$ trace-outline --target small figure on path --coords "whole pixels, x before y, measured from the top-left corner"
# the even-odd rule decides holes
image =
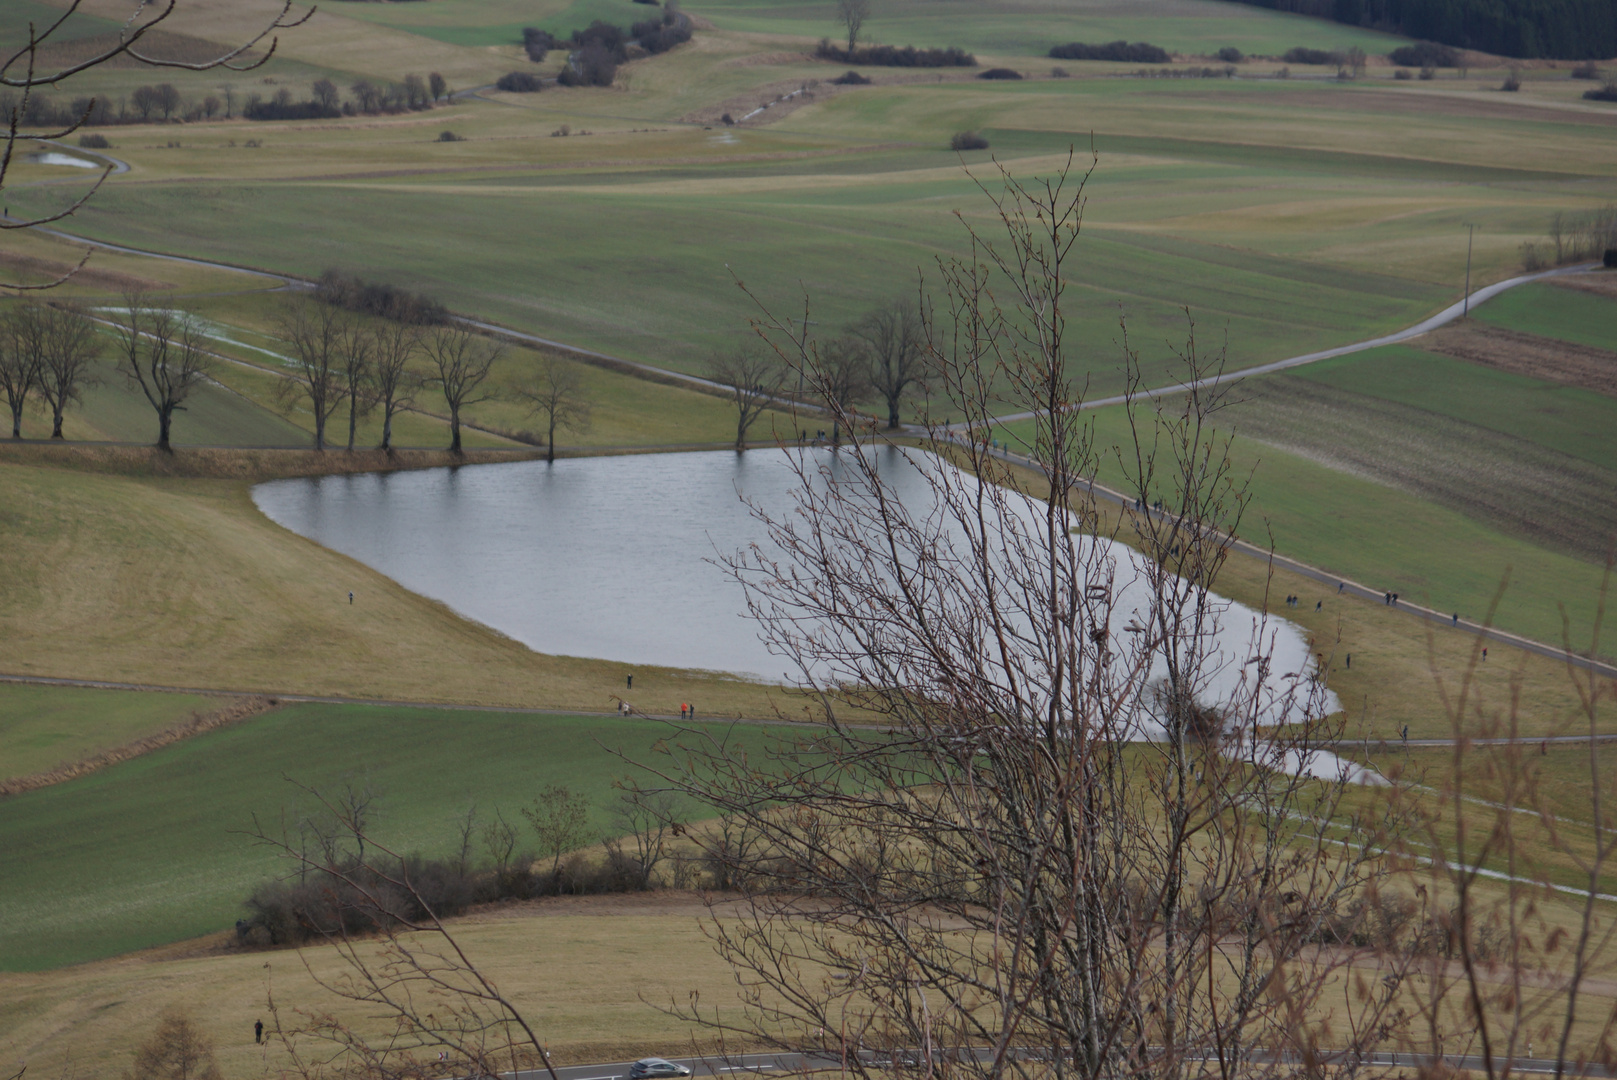
[[[680,708],[680,716],[682,720],[686,719],[689,706],[685,703],[681,703]]]
[[[1346,668],[1351,670],[1351,654],[1346,654]]]
[[[1390,606],[1392,599],[1392,595],[1389,591],[1384,594],[1384,606]]]
[[[1406,723],[1402,729],[1402,739],[1405,744],[1407,744],[1408,738],[1408,726]]]
[[[632,681],[633,677],[630,673],[627,677],[627,684],[626,688],[632,690]]]
[[[1339,582],[1338,589],[1339,595],[1343,593],[1345,588],[1345,582]]]
[[[261,1019],[255,1021],[254,1028],[255,1044],[261,1044],[264,1026]]]
[[[348,594],[348,597],[350,605],[353,605],[354,601],[354,593],[350,590]]]
[[[689,714],[689,718],[694,721],[695,713],[694,704],[690,704],[692,705],[688,705]]]
[[[1486,646],[1482,650],[1482,659],[1485,663],[1487,659],[1488,650]]]
[[[1391,594],[1391,602],[1393,606],[1396,606],[1400,595],[1395,592]]]
[[[1458,624],[1458,616],[1457,612],[1452,615],[1452,624],[1457,627]]]
[[[1323,601],[1321,600],[1316,602],[1316,613],[1322,611]]]

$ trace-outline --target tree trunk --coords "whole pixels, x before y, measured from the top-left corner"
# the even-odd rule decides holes
[[[390,401],[384,405],[384,417],[381,444],[380,448],[385,452],[391,452],[391,426],[393,415],[392,405]]]
[[[12,433],[12,438],[19,440],[22,438],[20,427],[22,409],[20,405],[12,409],[13,428]]]
[[[354,395],[350,393],[347,451],[351,454],[354,450],[357,424],[357,401]]]
[[[548,422],[546,443],[547,453],[547,463],[553,463],[555,459],[555,430],[556,426],[554,416],[554,411],[552,411]]]
[[[159,439],[157,445],[160,450],[171,453],[171,432],[172,414],[166,410],[159,412],[160,430]]]
[[[894,397],[888,401],[889,413],[889,430],[897,430],[900,426],[900,410],[898,398]]]
[[[451,406],[451,444],[449,449],[453,453],[460,454],[462,449],[461,442],[460,420],[457,407]]]
[[[314,410],[315,428],[315,450],[322,453],[325,448],[325,428],[326,420],[321,403],[313,403],[317,405]]]
[[[63,423],[64,413],[62,409],[59,408],[53,411],[53,429],[51,439],[64,439],[62,428]]]

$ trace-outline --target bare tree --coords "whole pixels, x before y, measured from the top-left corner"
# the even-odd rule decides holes
[[[328,421],[345,400],[343,344],[351,320],[331,305],[300,297],[288,302],[275,318],[278,332],[291,349],[296,367],[277,387],[277,395],[283,407],[289,410],[301,401],[307,402],[314,421],[314,449],[322,452],[326,447],[326,428]]]
[[[52,439],[63,439],[63,422],[67,406],[81,400],[83,391],[98,382],[90,368],[100,351],[93,323],[77,307],[57,305],[41,308],[38,315],[41,329],[41,360],[38,383],[40,394],[52,413]]]
[[[115,336],[118,342],[120,365],[126,377],[138,385],[159,419],[158,448],[170,451],[172,420],[195,388],[203,383],[212,363],[199,329],[186,312],[153,307],[141,292],[124,293],[124,309],[116,323]]]
[[[21,439],[21,419],[30,393],[38,389],[42,360],[42,329],[37,304],[15,304],[0,317],[0,384],[4,389],[12,421],[12,439]]]
[[[517,390],[518,396],[530,404],[532,413],[543,417],[546,433],[547,462],[554,462],[557,430],[583,431],[588,427],[592,410],[576,365],[545,355],[540,361],[533,380]]]
[[[571,791],[566,786],[546,785],[529,806],[522,808],[521,813],[527,819],[539,842],[541,854],[549,854],[552,858],[552,878],[558,874],[561,857],[587,842],[588,802],[584,797]]]
[[[862,341],[852,337],[843,337],[812,345],[801,354],[807,358],[808,382],[832,418],[833,429],[832,442],[839,443],[844,425],[852,432],[856,423],[854,406],[871,394],[871,359]]]
[[[842,1043],[847,1074],[874,1078],[902,1065],[919,1075],[1111,1078],[1288,1075],[1322,1050],[1373,1046],[1395,989],[1369,984],[1349,1004],[1364,1030],[1348,1037],[1328,1025],[1352,964],[1348,952],[1319,949],[1322,930],[1380,875],[1381,819],[1362,812],[1349,774],[1316,765],[1320,743],[1337,735],[1316,673],[1275,669],[1273,631],[1260,616],[1242,629],[1212,591],[1245,502],[1212,419],[1219,403],[1199,390],[1142,417],[1130,484],[1169,485],[1168,509],[1154,525],[1126,515],[1108,532],[1088,489],[1099,455],[1077,413],[1081,379],[1066,355],[1063,295],[1081,219],[1082,187],[1067,171],[1029,185],[1007,175],[992,197],[1006,233],[992,242],[973,234],[971,259],[939,263],[947,322],[930,335],[938,389],[977,432],[1003,407],[1032,412],[1041,465],[1030,480],[992,457],[984,440],[937,432],[936,455],[853,454],[829,472],[809,452],[794,453],[798,505],[779,517],[757,509],[771,538],[728,562],[773,653],[788,658],[817,711],[815,731],[783,735],[765,756],[695,728],[673,737],[648,789],[680,792],[760,838],[748,853],[722,847],[714,830],[692,830],[692,839],[744,894],[744,911],[707,927],[745,991],[746,1018],[671,1003],[670,1011],[713,1032],[803,1053],[821,1050],[819,1031]],[[905,456],[925,494],[901,503],[888,472]],[[1187,386],[1220,367],[1190,341],[1183,353]],[[796,323],[760,319],[785,356],[799,355]],[[805,350],[815,386],[837,382],[825,346]],[[1249,660],[1242,679],[1227,678],[1226,647]]]
[[[413,403],[412,395],[420,380],[410,365],[420,350],[421,335],[418,328],[391,320],[381,320],[373,327],[371,344],[372,364],[370,387],[371,401],[382,410],[382,432],[380,449],[392,452],[392,427],[395,416]]]
[[[915,302],[906,298],[875,309],[852,327],[850,333],[864,343],[870,358],[870,385],[887,405],[889,431],[900,427],[900,409],[903,398],[910,389],[923,384],[928,354],[925,322]]]
[[[736,451],[745,451],[747,433],[756,420],[770,407],[782,388],[787,370],[773,351],[744,346],[727,353],[715,353],[709,363],[709,378],[727,389],[737,409]]]
[[[19,140],[66,138],[86,123],[96,106],[96,98],[88,99],[78,116],[65,125],[45,130],[29,130],[26,122],[34,96],[63,84],[73,77],[121,57],[152,67],[202,71],[220,67],[249,71],[269,61],[279,40],[272,35],[278,30],[297,26],[311,16],[313,12],[295,13],[292,0],[283,0],[282,7],[263,29],[240,44],[199,61],[162,60],[148,52],[143,39],[182,8],[183,0],[163,0],[139,4],[112,40],[85,53],[76,50],[73,58],[57,68],[42,62],[50,46],[75,36],[69,24],[84,0],[69,0],[53,20],[42,26],[29,22],[26,42],[11,51],[0,54],[0,90],[21,91],[15,96],[8,95],[0,112],[0,195],[4,192],[6,178]],[[23,229],[68,217],[92,197],[115,167],[110,163],[88,190],[64,209],[44,217],[0,220],[0,230]],[[5,283],[4,287],[20,290],[50,288],[65,281],[90,258],[88,249],[79,264],[59,279],[40,285]],[[256,57],[249,54],[268,37],[268,47]]]
[[[504,349],[467,327],[447,326],[435,329],[424,338],[423,347],[430,366],[425,383],[436,385],[442,393],[450,413],[451,437],[450,452],[461,453],[462,411],[470,406],[490,400],[497,396],[492,388],[482,389],[494,366],[504,354]]]
[[[138,1048],[132,1070],[125,1074],[125,1080],[219,1080],[221,1074],[215,1059],[211,1042],[185,1013],[170,1011],[163,1014],[151,1038]]]
[[[847,35],[847,48],[850,55],[854,52],[858,38],[864,23],[872,14],[873,0],[837,0],[836,15],[837,22],[845,28]]]
[[[636,871],[638,887],[643,890],[651,887],[656,868],[666,856],[669,841],[684,829],[684,809],[673,795],[667,792],[648,793],[638,789],[631,782],[620,785],[624,791],[612,811],[613,828],[619,835],[609,843],[619,851],[625,837],[633,847],[632,864]]]
[[[370,393],[377,336],[355,320],[349,319],[343,329],[339,339],[341,385],[348,409],[348,434],[346,448],[351,454],[354,450],[359,416],[371,409],[372,401]]]

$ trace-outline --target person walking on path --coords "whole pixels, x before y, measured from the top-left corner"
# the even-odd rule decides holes
[[[255,1044],[261,1044],[263,1035],[264,1026],[261,1019],[255,1021],[254,1028]]]
[[[349,603],[352,606],[354,602],[354,593],[350,590],[348,594]]]
[[[1316,602],[1316,614],[1322,610],[1323,602],[1322,600]]]

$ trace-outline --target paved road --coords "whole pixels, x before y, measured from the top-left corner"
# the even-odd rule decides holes
[[[790,1076],[819,1071],[841,1071],[841,1061],[836,1050],[808,1055],[789,1053],[744,1054],[709,1058],[668,1058],[691,1069],[694,1076],[730,1077],[741,1074]],[[558,1080],[628,1080],[630,1061],[555,1068]],[[921,1053],[911,1050],[880,1056],[867,1052],[860,1055],[867,1066],[891,1067],[896,1056],[898,1069],[919,1075],[926,1071]],[[1431,1060],[1424,1055],[1383,1052],[1365,1055],[1360,1061],[1375,1066],[1418,1070]],[[1512,1064],[1512,1071],[1534,1074],[1555,1074],[1558,1064],[1552,1059],[1517,1059]],[[1485,1065],[1479,1055],[1449,1056],[1445,1062],[1453,1068],[1481,1072]],[[1567,1076],[1617,1077],[1617,1072],[1592,1063],[1582,1071],[1570,1066],[1566,1071]],[[1286,1061],[1295,1055],[1258,1051],[1251,1056],[1258,1062],[1277,1063]],[[549,1080],[546,1070],[527,1070],[515,1074],[514,1080]],[[987,1050],[966,1051],[982,1061],[988,1060]]]
[[[1564,275],[1587,272],[1602,266],[1597,262],[1589,262],[1536,273],[1517,276],[1479,289],[1427,319],[1407,329],[1372,339],[1245,368],[1200,380],[1140,391],[1132,395],[1135,401],[1210,387],[1251,376],[1262,375],[1408,340],[1436,329],[1462,317],[1470,306],[1480,304],[1507,290],[1524,284]],[[1090,409],[1126,403],[1131,395],[1118,395],[1110,397],[1084,401],[1079,408]],[[996,417],[997,422],[1006,423],[1030,419],[1040,415],[1040,411],[1027,411]]]

